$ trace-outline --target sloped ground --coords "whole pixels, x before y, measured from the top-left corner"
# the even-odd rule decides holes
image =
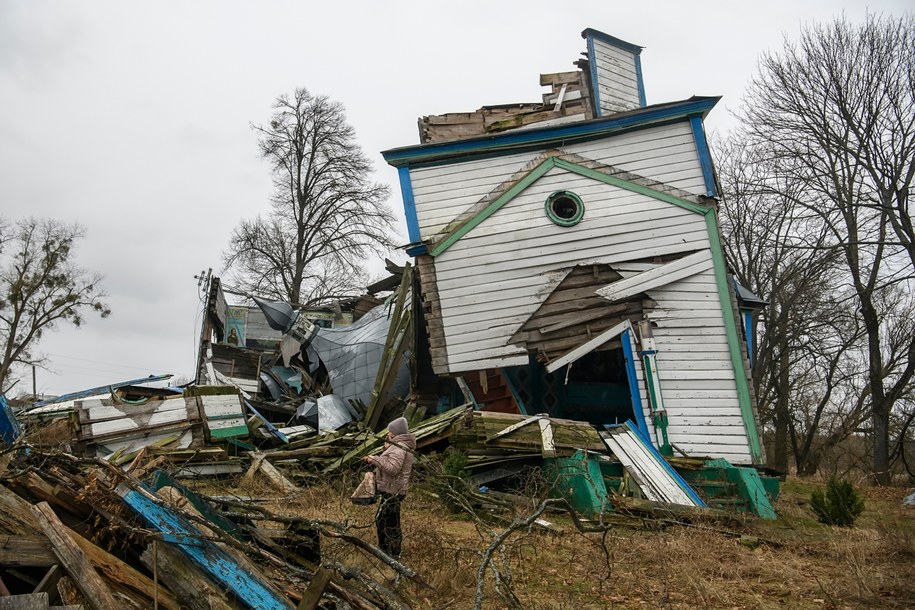
[[[492,570],[486,570],[482,607],[579,610],[613,608],[915,608],[915,509],[902,507],[901,498],[912,490],[863,488],[867,507],[855,527],[843,529],[818,524],[808,506],[810,493],[818,484],[789,479],[776,506],[781,519],[771,523],[748,517],[727,523],[705,522],[686,525],[630,518],[602,533],[580,534],[566,515],[547,514],[543,516],[560,528],[558,534],[538,527],[513,532],[493,556],[493,564],[501,575],[498,587]],[[394,586],[408,608],[473,608],[482,555],[506,528],[506,523],[489,523],[449,511],[428,485],[420,483],[404,504],[405,544],[403,562],[419,573],[417,581],[404,579],[395,585],[392,571],[361,555],[350,545],[323,540],[323,557],[363,569],[375,578]],[[274,504],[276,512],[294,512],[311,518],[331,518],[349,523],[356,534],[374,543],[373,507],[353,506],[347,496],[355,481],[339,480],[306,488],[301,496]]]

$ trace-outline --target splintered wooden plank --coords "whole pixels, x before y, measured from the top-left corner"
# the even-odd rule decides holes
[[[72,538],[69,531],[61,522],[49,505],[44,501],[32,507],[32,512],[41,529],[47,537],[60,561],[74,580],[77,586],[93,607],[98,610],[118,610],[123,607],[114,598],[108,587],[92,566],[88,557]]]
[[[682,279],[696,275],[712,268],[712,260],[710,252],[705,249],[652,269],[613,283],[596,291],[601,297],[613,301],[627,298],[639,293],[658,288]]]
[[[22,594],[3,597],[0,597],[0,610],[49,610],[49,598],[47,592],[40,592],[38,593]]]
[[[564,366],[586,355],[631,327],[629,320],[626,320],[614,326],[559,358],[548,364],[545,371],[552,373]]]
[[[59,562],[47,539],[43,536],[20,535],[12,536],[5,535],[0,537],[0,566],[7,567],[49,567]]]
[[[207,536],[178,513],[160,504],[137,491],[121,488],[119,492],[125,502],[145,520],[147,524],[162,533],[162,540],[180,550],[189,559],[222,586],[228,589],[244,603],[251,607],[267,610],[289,610],[290,604],[257,574],[239,564],[238,560],[224,549],[207,540]]]
[[[115,590],[131,597],[142,596],[152,601],[151,594],[155,586],[153,580],[143,574],[120,559],[94,544],[77,533],[70,530],[71,537],[89,558],[99,573],[106,577]],[[179,610],[180,605],[171,593],[160,588],[158,592],[158,603],[160,607],[169,610]]]
[[[324,591],[330,582],[333,572],[320,566],[316,571],[296,610],[314,610],[317,608]]]

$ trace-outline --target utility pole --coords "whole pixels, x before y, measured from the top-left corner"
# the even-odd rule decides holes
[[[33,363],[32,368],[33,393],[33,401],[37,401],[38,397],[37,396],[36,371],[36,366]]]

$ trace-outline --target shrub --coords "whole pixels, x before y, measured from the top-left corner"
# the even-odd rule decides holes
[[[846,480],[831,476],[826,483],[825,491],[821,489],[814,490],[811,496],[811,507],[821,523],[843,527],[851,527],[864,508],[864,499],[854,488],[852,484]]]

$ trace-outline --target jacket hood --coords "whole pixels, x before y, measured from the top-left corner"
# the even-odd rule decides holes
[[[401,446],[413,450],[416,448],[416,437],[414,433],[406,433],[393,436],[391,443]]]

